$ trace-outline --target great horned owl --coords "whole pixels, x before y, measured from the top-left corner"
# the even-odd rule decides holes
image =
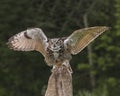
[[[109,27],[103,26],[95,26],[97,27],[93,27],[81,29],[75,31],[68,37],[55,38],[51,39],[47,38],[46,36],[40,28],[36,28],[28,29],[17,34],[10,38],[7,44],[8,44],[11,49],[19,51],[30,51],[35,50],[40,52],[45,58],[45,60],[48,65],[57,66],[64,64],[69,63],[69,62],[72,58],[71,54],[75,55],[76,54],[80,52],[82,50],[91,42],[101,34],[107,30],[109,29]]]
[[[19,51],[30,51],[35,50],[40,52],[45,58],[46,63],[50,66],[53,66],[52,74],[51,75],[48,83],[48,87],[45,96],[73,96],[72,93],[72,75],[71,77],[72,70],[70,66],[69,62],[72,58],[71,54],[75,55],[79,53],[82,50],[91,42],[101,34],[107,30],[109,29],[109,27],[103,26],[95,26],[97,27],[92,27],[81,29],[74,31],[71,35],[67,37],[55,38],[51,39],[46,37],[46,36],[40,28],[36,28],[28,29],[17,34],[10,38],[7,44],[8,44],[11,49]]]

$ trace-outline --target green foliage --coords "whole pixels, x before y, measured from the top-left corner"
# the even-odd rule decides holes
[[[77,93],[79,94],[74,96],[110,96],[108,94],[108,90],[106,85],[103,86],[98,88],[92,91],[92,92],[84,90],[85,91],[80,91]]]

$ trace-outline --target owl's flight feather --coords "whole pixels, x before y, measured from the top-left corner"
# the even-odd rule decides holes
[[[45,42],[47,42],[47,38],[44,33],[43,33],[41,29],[37,28],[32,28],[34,29],[28,29],[17,34],[12,37],[8,40],[8,43],[7,43],[10,48],[14,50],[21,51],[30,51],[35,50],[41,52],[44,56],[45,52],[45,47],[47,43]]]
[[[40,28],[32,28],[34,29],[29,29],[21,32],[17,34],[9,39],[8,44],[10,47],[12,49],[20,51],[30,51],[35,50],[41,52],[44,56],[45,54],[45,48],[48,44],[47,42],[47,38],[43,32]],[[103,26],[95,26],[97,27],[92,27],[80,29],[75,31],[66,39],[65,38],[64,44],[68,47],[70,48],[72,54],[76,54],[80,52],[82,50],[90,43],[101,34],[107,30],[109,29],[109,27]]]
[[[72,33],[65,41],[64,43],[66,43],[64,44],[71,48],[71,52],[72,54],[76,54],[80,52],[82,50],[90,43],[101,34],[107,30],[109,30],[109,27],[103,26],[96,26],[96,27],[82,28],[84,29],[77,30]]]

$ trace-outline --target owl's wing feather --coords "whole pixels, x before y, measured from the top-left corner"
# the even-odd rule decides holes
[[[77,54],[78,53],[82,50],[90,43],[101,34],[107,30],[109,30],[109,27],[103,26],[96,26],[96,27],[82,28],[84,29],[77,30],[74,32],[64,41],[65,45],[66,45],[71,49],[71,53],[73,54]]]
[[[8,43],[7,43],[10,48],[14,50],[21,51],[30,51],[35,50],[41,52],[44,56],[45,52],[45,48],[47,45],[47,38],[40,28],[31,28],[33,29],[28,29],[17,34],[11,37],[8,41]]]

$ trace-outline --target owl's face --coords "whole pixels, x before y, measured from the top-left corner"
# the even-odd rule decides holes
[[[61,39],[55,38],[56,39],[51,39],[47,42],[49,42],[49,46],[48,47],[51,51],[55,52],[59,52],[59,49],[60,51],[63,46],[63,41]]]

